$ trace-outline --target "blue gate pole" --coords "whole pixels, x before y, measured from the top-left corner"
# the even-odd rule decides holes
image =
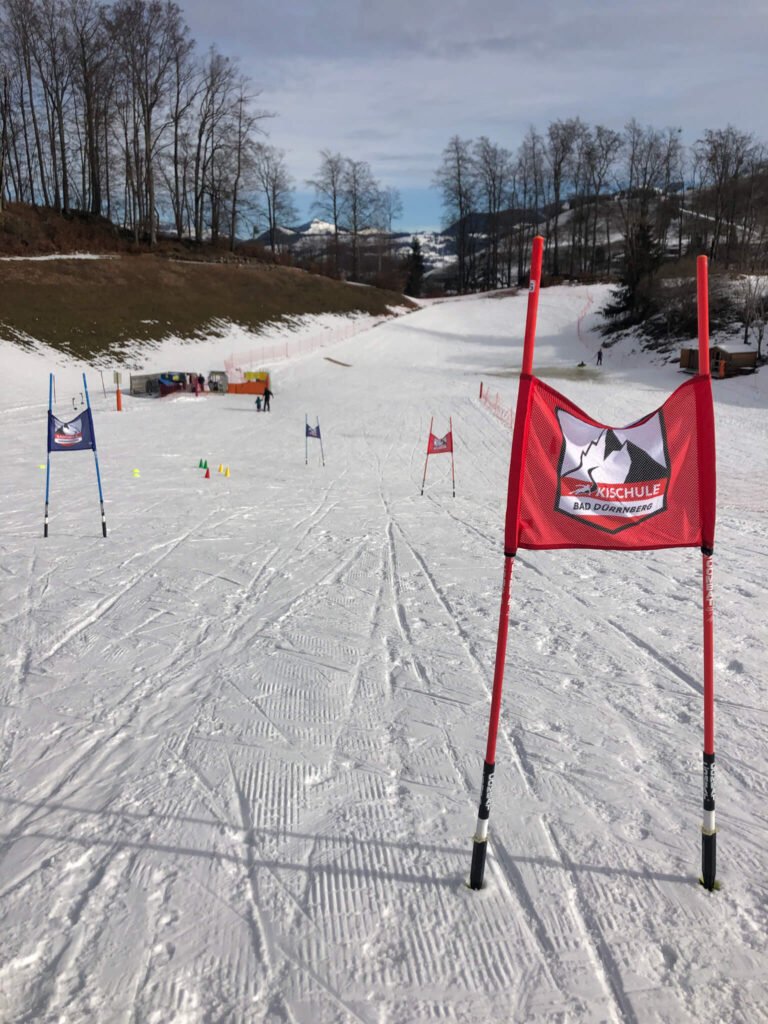
[[[95,437],[95,432],[92,419],[90,401],[85,373],[83,373],[83,380],[85,396],[89,415],[93,442],[93,447],[100,503],[103,538],[107,538],[107,532],[101,479]]]
[[[46,477],[45,512],[44,513],[44,537],[48,537],[49,509],[50,468],[50,436],[49,432],[50,424],[50,418],[52,414],[52,400],[54,376],[52,372],[49,376],[49,396],[48,417],[46,427],[46,440],[47,454]]]
[[[318,439],[320,440],[321,452],[322,465],[325,466],[324,459],[324,454],[322,438],[320,430],[319,422],[319,418],[317,418],[317,423]]]

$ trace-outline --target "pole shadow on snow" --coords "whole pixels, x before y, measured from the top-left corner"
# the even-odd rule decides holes
[[[0,803],[40,811],[63,811],[69,814],[111,821],[111,828],[121,821],[128,827],[134,827],[137,820],[162,826],[164,822],[180,822],[214,830],[217,837],[223,828],[242,835],[243,843],[257,852],[262,842],[302,840],[312,843],[316,850],[325,847],[338,853],[347,850],[400,852],[409,863],[419,854],[428,855],[440,854],[463,861],[467,849],[442,846],[428,843],[398,842],[382,839],[361,839],[344,835],[328,836],[270,828],[249,828],[240,823],[178,815],[157,815],[128,811],[96,811],[63,803],[29,801],[0,797]],[[312,866],[275,857],[241,856],[223,851],[156,841],[61,834],[36,830],[25,831],[23,824],[20,829],[12,829],[2,837],[2,849],[7,850],[11,844],[24,839],[46,840],[88,848],[120,848],[232,863],[245,867],[262,867],[274,871],[292,871],[309,874],[325,872],[349,877],[370,877],[403,883],[434,884],[454,888],[458,881],[465,882],[465,871],[449,871],[443,876],[420,873],[405,864],[395,870],[383,870],[378,867],[345,867],[338,864]],[[575,875],[583,874],[619,878],[690,884],[691,876],[593,863],[564,862],[546,856],[514,855],[508,853],[497,837],[495,842],[497,869],[501,869],[516,890],[522,886],[517,865],[527,864]]]

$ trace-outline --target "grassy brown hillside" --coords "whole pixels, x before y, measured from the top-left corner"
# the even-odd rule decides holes
[[[111,360],[119,359],[127,342],[160,339],[169,334],[192,338],[215,327],[215,321],[229,320],[254,329],[283,317],[303,314],[364,312],[383,315],[390,306],[409,304],[401,294],[373,288],[356,286],[257,260],[234,260],[224,254],[167,243],[160,253],[132,252],[109,225],[62,218],[49,213],[12,208],[0,216],[0,253],[46,255],[62,251],[99,252],[108,258],[96,260],[0,260],[0,338],[16,339],[35,338],[58,349],[89,360],[108,353]]]

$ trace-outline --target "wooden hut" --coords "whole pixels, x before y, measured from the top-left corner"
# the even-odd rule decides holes
[[[757,351],[749,346],[730,343],[725,343],[710,346],[710,371],[712,376],[716,378],[731,377],[747,373],[754,373],[757,369]],[[686,372],[697,373],[699,369],[698,358],[698,347],[681,348],[680,357],[680,368]]]

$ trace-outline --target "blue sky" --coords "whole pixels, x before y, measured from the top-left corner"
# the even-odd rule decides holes
[[[213,44],[238,61],[260,91],[258,104],[277,115],[266,123],[271,143],[284,150],[298,189],[297,202],[303,218],[310,210],[305,181],[316,173],[322,148],[369,162],[380,183],[400,189],[404,202],[402,231],[441,226],[440,196],[430,185],[445,145],[453,135],[474,139],[482,135],[514,151],[531,124],[542,131],[551,120],[576,116],[620,130],[631,117],[660,128],[680,127],[688,144],[706,129],[732,124],[763,139],[768,137],[765,100],[768,83],[768,4],[763,0],[697,0],[564,0],[522,4],[517,0],[487,0],[482,4],[451,0],[387,0],[386,4],[353,0],[286,0],[276,8],[249,0],[181,0],[182,9],[200,51]]]

